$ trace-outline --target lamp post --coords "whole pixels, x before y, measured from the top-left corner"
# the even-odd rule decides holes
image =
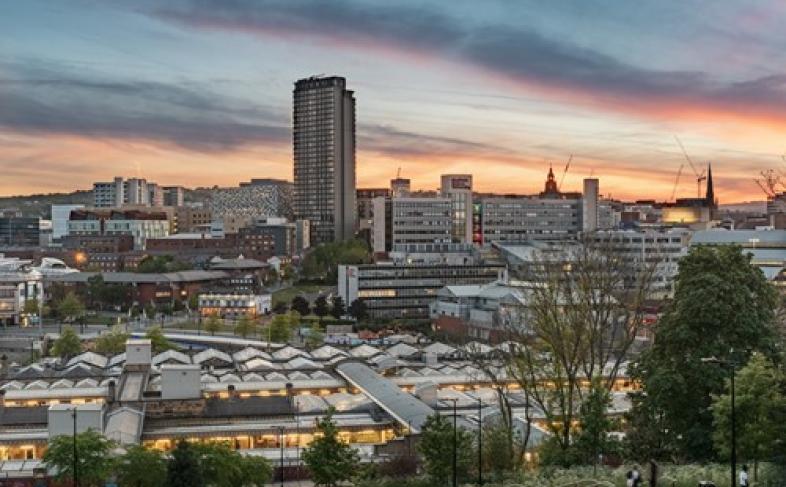
[[[453,438],[452,465],[452,486],[457,487],[458,483],[457,482],[457,398],[447,399],[453,403]]]
[[[295,422],[296,434],[296,466],[297,478],[299,481],[300,475],[300,450],[299,445],[300,441],[299,420],[299,408],[294,396],[292,383],[288,382],[285,386],[293,413]]]
[[[478,398],[478,485],[481,486],[483,485],[482,465],[482,400],[480,396]]]
[[[73,428],[73,434],[72,438],[73,448],[73,471],[74,487],[79,487],[78,470],[78,460],[77,437],[77,410],[76,406],[72,408]]]
[[[730,416],[731,426],[731,487],[737,487],[737,475],[736,468],[737,464],[736,431],[736,409],[735,375],[737,363],[732,360],[725,360],[714,357],[701,358],[701,362],[715,364],[728,369],[730,373],[730,384],[731,406]],[[734,354],[733,348],[729,354]]]
[[[284,487],[284,431],[284,427],[280,425],[279,430],[280,454],[280,470],[281,474],[280,481],[280,487]]]

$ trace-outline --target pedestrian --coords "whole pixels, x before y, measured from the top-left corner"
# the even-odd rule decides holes
[[[634,487],[633,472],[634,471],[630,470],[626,473],[626,487]]]
[[[633,479],[633,487],[640,487],[640,485],[642,481],[641,474],[639,470],[638,466],[634,466],[632,473]]]
[[[739,474],[739,487],[749,487],[748,473],[748,469],[747,465],[743,465],[741,470]]]

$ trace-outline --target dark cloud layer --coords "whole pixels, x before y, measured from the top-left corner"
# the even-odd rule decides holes
[[[560,39],[547,38],[531,28],[505,25],[474,25],[428,8],[401,6],[373,6],[349,2],[253,0],[182,0],[166,7],[151,6],[147,14],[184,25],[272,34],[281,33],[324,37],[364,45],[376,43],[390,47],[429,53],[467,62],[512,79],[537,83],[545,87],[576,91],[598,100],[626,103],[689,103],[732,111],[769,113],[786,119],[786,79],[781,75],[735,83],[724,83],[704,73],[685,71],[660,71],[632,65],[600,52],[571,44]]]
[[[199,151],[225,150],[256,142],[288,143],[290,137],[288,121],[271,112],[212,92],[200,86],[143,81],[121,81],[76,75],[68,70],[59,70],[53,67],[42,69],[27,66],[23,69],[11,69],[12,76],[0,77],[0,127],[17,133],[71,135],[87,137],[153,141]]]

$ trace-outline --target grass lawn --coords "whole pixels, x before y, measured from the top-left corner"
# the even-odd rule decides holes
[[[332,286],[313,284],[296,284],[291,287],[279,290],[273,293],[272,299],[274,305],[279,302],[283,302],[289,305],[294,297],[302,293],[309,294],[321,293],[329,290]]]

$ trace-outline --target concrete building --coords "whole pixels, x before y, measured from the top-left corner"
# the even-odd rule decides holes
[[[71,211],[76,210],[83,209],[85,205],[79,204],[68,204],[64,205],[52,205],[51,208],[52,232],[52,237],[54,241],[58,241],[62,238],[68,235],[68,219],[69,221]]]
[[[311,77],[296,81],[293,94],[294,182],[294,207],[296,219],[308,220],[311,224],[311,245],[353,238],[357,221],[355,159],[355,99],[352,91],[346,90],[346,80],[341,77]]]
[[[466,174],[449,174],[441,176],[441,180],[440,193],[443,198],[448,198],[451,202],[451,217],[452,223],[451,234],[454,243],[473,243],[473,205],[472,182],[472,175]]]
[[[213,217],[210,209],[202,206],[180,206],[175,209],[176,233],[200,233],[209,232]]]
[[[297,225],[284,219],[277,219],[270,218],[258,221],[251,225],[240,229],[238,233],[238,240],[239,250],[245,255],[251,254],[258,258],[267,258],[277,256],[290,258],[303,250],[297,247]]]
[[[375,254],[383,254],[402,246],[414,244],[447,244],[453,241],[452,229],[453,225],[453,202],[450,198],[414,197],[405,197],[389,199],[380,197],[374,199],[374,218],[372,236],[372,248]]]
[[[593,232],[599,228],[599,213],[598,209],[599,197],[599,180],[596,178],[588,178],[583,180],[583,187],[582,228],[583,232]]]
[[[391,193],[387,188],[359,188],[356,193],[356,197],[358,217],[358,231],[369,231],[373,228],[374,202],[374,198],[389,198]]]
[[[126,180],[122,177],[116,177],[110,182],[94,182],[93,187],[94,207],[100,208],[121,207],[126,205],[149,206],[160,206],[163,202],[163,196],[157,184],[150,182],[142,178],[131,178]],[[153,200],[150,199],[152,194]]]
[[[181,186],[165,186],[162,188],[163,194],[163,206],[180,207],[184,206],[185,194],[185,189]]]
[[[503,265],[472,263],[464,265],[434,264],[417,265],[411,264],[391,263],[359,265],[354,266],[340,265],[338,272],[338,293],[348,305],[357,299],[364,301],[370,317],[377,319],[428,319],[430,306],[438,290],[447,285],[456,284],[482,284],[492,282],[503,277],[505,269]]]

